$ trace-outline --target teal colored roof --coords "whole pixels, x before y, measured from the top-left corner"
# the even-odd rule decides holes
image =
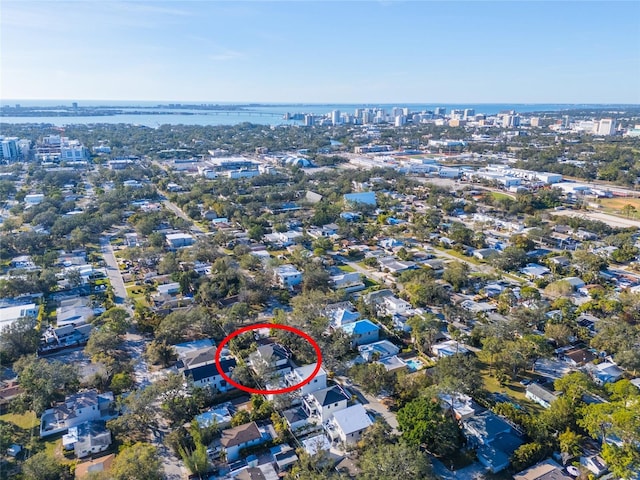
[[[366,318],[358,321],[341,326],[344,331],[349,334],[363,334],[379,330],[381,328]]]

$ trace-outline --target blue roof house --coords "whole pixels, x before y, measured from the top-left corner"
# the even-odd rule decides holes
[[[352,345],[365,345],[377,341],[379,338],[379,333],[380,327],[368,319],[358,320],[358,321],[346,324],[339,327],[348,334],[352,336]]]

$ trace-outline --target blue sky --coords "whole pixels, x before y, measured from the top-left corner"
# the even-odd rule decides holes
[[[0,97],[4,99],[36,99],[368,103],[424,102],[477,103],[640,103],[640,2],[588,1],[561,2],[503,2],[358,1],[288,2],[136,1],[90,0],[62,1],[0,0]]]

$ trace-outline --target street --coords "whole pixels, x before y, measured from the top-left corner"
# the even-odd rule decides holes
[[[110,241],[110,237],[101,237],[100,241],[101,249],[106,266],[107,266],[106,271],[115,295],[115,301],[117,304],[121,304],[125,303],[127,296],[125,285],[112,247]]]

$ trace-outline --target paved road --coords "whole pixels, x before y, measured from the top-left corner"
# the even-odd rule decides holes
[[[103,257],[107,266],[106,270],[112,287],[113,288],[117,304],[121,304],[125,303],[127,296],[125,285],[112,247],[110,243],[110,237],[101,237],[100,243]]]
[[[355,394],[367,410],[372,410],[378,413],[384,418],[391,428],[391,433],[395,435],[399,435],[398,424],[395,413],[392,412],[376,398],[373,396],[365,393],[360,389],[358,385],[351,383],[347,377],[339,377],[338,380],[349,390]]]
[[[168,199],[163,200],[163,205],[178,216],[191,224],[191,230],[198,235],[204,234],[203,230],[194,223],[192,219],[187,216],[182,209]]]

